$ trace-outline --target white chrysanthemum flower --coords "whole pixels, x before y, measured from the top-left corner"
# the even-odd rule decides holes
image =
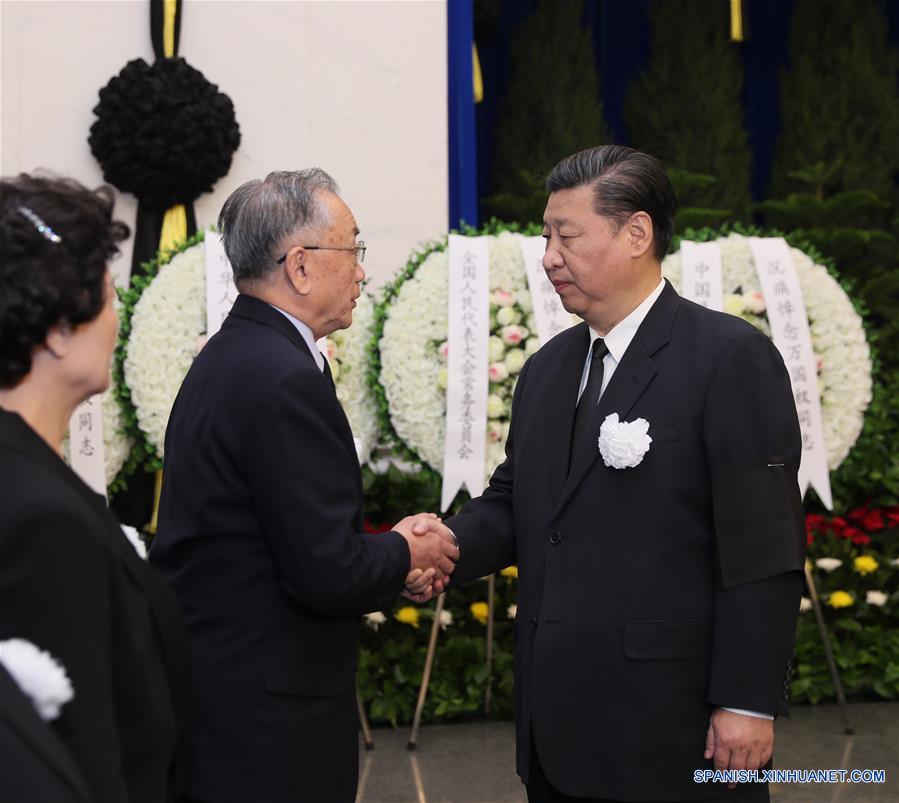
[[[799,612],[806,612],[812,609],[813,605],[811,599],[803,596],[800,601]]]
[[[440,611],[439,622],[439,626],[444,630],[453,625],[453,614],[448,610],[444,609]]]
[[[861,433],[866,409],[872,398],[871,360],[862,320],[855,310],[850,299],[824,266],[816,264],[804,252],[791,247],[790,252],[798,275],[809,320],[814,352],[821,357],[819,379],[824,435],[829,468],[833,471],[843,462]],[[764,314],[765,305],[747,237],[734,233],[718,240],[721,252],[726,311],[740,315],[770,337],[770,327]],[[680,287],[682,272],[681,254],[677,252],[665,258],[662,271],[676,289]]]
[[[618,413],[613,413],[608,415],[602,423],[598,440],[598,447],[605,465],[617,469],[631,468],[639,465],[651,445],[652,439],[648,434],[649,424],[644,418],[638,418],[630,422],[620,421]]]
[[[843,561],[839,559],[824,557],[816,560],[814,564],[824,572],[831,573],[843,565]]]
[[[517,616],[517,604],[510,604],[507,609],[507,618],[514,620]]]
[[[867,604],[878,607],[884,606],[888,600],[888,594],[882,591],[876,590],[868,590],[866,594],[866,600]]]
[[[122,531],[137,553],[142,559],[147,559],[147,549],[136,528],[129,525],[122,524],[121,527]]]
[[[49,721],[58,717],[62,706],[75,697],[72,685],[62,665],[49,653],[40,649],[27,640],[14,638],[0,642],[0,661],[25,695],[30,698],[42,719]]]
[[[380,611],[374,611],[376,612],[366,613],[364,617],[366,625],[377,632],[381,625],[386,623],[387,619],[384,613]]]

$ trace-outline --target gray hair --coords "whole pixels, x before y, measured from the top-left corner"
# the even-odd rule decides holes
[[[593,196],[593,209],[597,214],[611,219],[619,228],[634,212],[645,211],[652,219],[655,256],[661,261],[666,254],[675,232],[676,197],[663,165],[658,159],[650,155],[624,146],[604,145],[578,152],[563,159],[553,169],[546,179],[546,190],[551,193],[565,189],[572,189],[592,184]]]
[[[320,191],[336,193],[340,191],[333,178],[318,167],[304,170],[271,172],[264,180],[252,180],[243,184],[228,197],[219,214],[218,227],[222,235],[225,251],[232,267],[235,283],[263,278],[277,267],[275,261],[280,255],[274,252],[289,236],[300,230],[316,228],[330,223],[329,215],[320,198]]]

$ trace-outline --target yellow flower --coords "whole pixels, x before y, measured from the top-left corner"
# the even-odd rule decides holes
[[[852,595],[844,591],[835,591],[829,595],[828,602],[829,605],[834,608],[842,608],[852,606],[855,600]]]
[[[477,620],[483,624],[486,624],[488,616],[488,606],[486,602],[475,602],[470,605],[470,610],[472,614]]]
[[[517,579],[518,575],[518,571],[517,566],[513,565],[506,568],[501,571],[501,575],[510,578]]]
[[[862,575],[866,575],[875,572],[879,567],[878,563],[871,555],[862,555],[855,558],[854,565],[856,572]]]
[[[418,609],[412,606],[404,606],[397,611],[394,615],[395,619],[400,622],[411,626],[415,628],[419,628],[419,619],[420,615]]]
[[[732,294],[727,294],[724,298],[724,311],[733,315],[739,315],[745,311],[745,302],[742,295]]]

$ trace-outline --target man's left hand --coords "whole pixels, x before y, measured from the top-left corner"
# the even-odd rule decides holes
[[[774,725],[773,720],[739,714],[716,707],[712,714],[707,734],[704,759],[714,759],[714,770],[756,770],[766,765],[772,756],[774,739]],[[734,788],[737,784],[729,783],[728,788]]]

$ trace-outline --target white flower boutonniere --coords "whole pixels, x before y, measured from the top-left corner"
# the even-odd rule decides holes
[[[649,424],[645,419],[639,418],[629,422],[620,421],[617,412],[607,416],[601,427],[598,443],[600,453],[606,466],[618,469],[634,467],[639,464],[650,447],[652,439],[648,434]]]
[[[0,642],[0,661],[23,692],[30,698],[42,719],[48,721],[58,717],[62,706],[74,697],[72,685],[63,667],[48,652],[43,651],[27,640],[15,638]]]
[[[135,550],[140,557],[145,560],[147,559],[147,548],[136,528],[129,525],[120,525],[124,534]]]

